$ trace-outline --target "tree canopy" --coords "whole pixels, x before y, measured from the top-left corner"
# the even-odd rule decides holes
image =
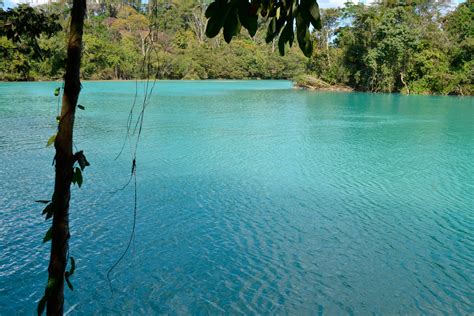
[[[311,74],[330,84],[347,86],[360,91],[473,95],[473,1],[468,1],[451,10],[432,2],[420,1],[403,4],[387,1],[372,5],[347,5],[343,8],[319,10],[320,14],[311,14],[317,7],[316,2],[288,1],[265,2],[261,1],[216,1],[209,4],[195,0],[157,0],[146,3],[103,0],[89,5],[86,21],[82,75],[82,79],[143,79],[144,75],[137,66],[147,54],[154,73],[158,79],[291,79],[302,74]],[[0,47],[3,57],[0,61],[0,80],[59,80],[64,75],[65,45],[65,33],[59,32],[40,36],[37,42],[43,53],[41,58],[21,49],[20,44],[5,36],[0,36]],[[53,15],[52,19],[65,27],[67,20],[67,3],[53,3],[41,7],[42,14]],[[292,45],[295,37],[299,45]]]
[[[28,79],[31,66],[31,60],[42,60],[45,54],[50,52],[40,47],[37,40],[41,36],[50,38],[60,30],[62,26],[57,22],[58,15],[36,10],[24,4],[12,9],[4,10],[0,7],[0,53],[6,60],[6,63],[13,61],[10,65],[11,69],[26,79]],[[7,59],[5,57],[15,57]]]

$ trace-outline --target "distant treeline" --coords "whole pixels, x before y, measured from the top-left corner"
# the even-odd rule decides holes
[[[221,36],[209,40],[205,35],[206,19],[204,13],[208,4],[194,0],[165,0],[151,1],[146,5],[136,2],[125,2],[114,0],[102,0],[89,4],[84,40],[82,75],[84,79],[132,79],[155,75],[159,79],[290,79],[302,74],[311,74],[330,84],[350,87],[360,91],[474,95],[474,60],[474,2],[469,0],[452,10],[430,1],[413,1],[407,6],[391,0],[369,6],[348,4],[345,8],[321,10],[323,28],[312,33],[315,43],[313,57],[307,60],[296,46],[284,57],[279,56],[276,43],[265,43],[265,27],[261,27],[255,36],[251,38],[245,30],[228,45]],[[66,34],[63,30],[49,38],[45,36],[38,41],[43,54],[32,54],[30,50],[21,47],[22,43],[13,43],[5,37],[0,37],[0,80],[60,80],[64,74]],[[67,29],[69,7],[66,2],[43,5],[40,9],[52,14],[58,14],[60,24]],[[144,70],[143,64],[148,66],[148,72]]]

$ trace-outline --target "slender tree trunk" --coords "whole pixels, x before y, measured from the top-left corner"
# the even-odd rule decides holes
[[[409,86],[407,84],[404,79],[404,74],[402,71],[400,74],[400,78],[402,83],[405,87],[407,91],[407,94],[410,94]]]
[[[82,38],[86,4],[86,0],[73,0],[73,7],[71,13],[71,20],[67,56],[64,91],[62,101],[61,117],[55,143],[56,154],[55,159],[55,166],[56,170],[53,200],[55,207],[53,219],[50,261],[48,269],[50,290],[47,296],[47,315],[62,315],[64,302],[64,276],[67,263],[67,257],[69,233],[69,214],[70,188],[73,175],[74,156],[73,151],[73,131],[75,111],[81,87],[80,80],[80,66],[82,46]]]

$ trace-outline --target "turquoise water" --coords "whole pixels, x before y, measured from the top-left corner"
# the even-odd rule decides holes
[[[112,273],[113,294],[109,288],[105,273],[126,247],[133,217],[133,187],[111,194],[128,180],[130,169],[130,150],[114,161],[124,138],[126,121],[136,88],[133,82],[86,82],[80,100],[87,110],[77,112],[76,148],[84,150],[91,164],[81,189],[74,188],[71,212],[71,253],[77,261],[73,292],[66,290],[66,310],[74,314],[317,314],[474,314],[474,254],[474,98],[331,93],[297,91],[286,81],[164,82],[158,83],[146,114],[138,156],[138,207],[136,235],[129,254]],[[52,149],[43,147],[55,128],[56,100],[52,93],[58,83],[0,83],[0,315],[32,314],[45,286],[49,245],[40,242],[49,224],[41,218],[41,207],[33,201],[50,197],[53,183]]]

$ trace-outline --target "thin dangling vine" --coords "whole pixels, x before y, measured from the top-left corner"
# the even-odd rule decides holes
[[[137,152],[143,126],[145,111],[150,102],[150,98],[154,90],[157,79],[157,73],[153,71],[150,60],[152,53],[157,53],[154,40],[155,36],[154,31],[157,21],[152,18],[149,25],[149,32],[145,39],[145,53],[140,68],[143,73],[145,78],[143,99],[138,116],[134,123],[134,112],[139,95],[139,89],[138,80],[135,80],[135,92],[132,104],[127,118],[126,127],[126,131],[123,143],[119,152],[114,160],[117,160],[123,152],[127,141],[130,142],[132,161],[131,172],[128,181],[121,187],[110,193],[114,194],[121,190],[125,189],[133,180],[134,184],[134,197],[133,220],[131,232],[126,247],[120,256],[108,270],[106,274],[110,289],[113,293],[113,290],[110,276],[113,271],[123,259],[128,252],[135,236],[135,232],[137,220],[137,202],[138,198],[137,183]],[[152,81],[149,79],[154,73]]]

